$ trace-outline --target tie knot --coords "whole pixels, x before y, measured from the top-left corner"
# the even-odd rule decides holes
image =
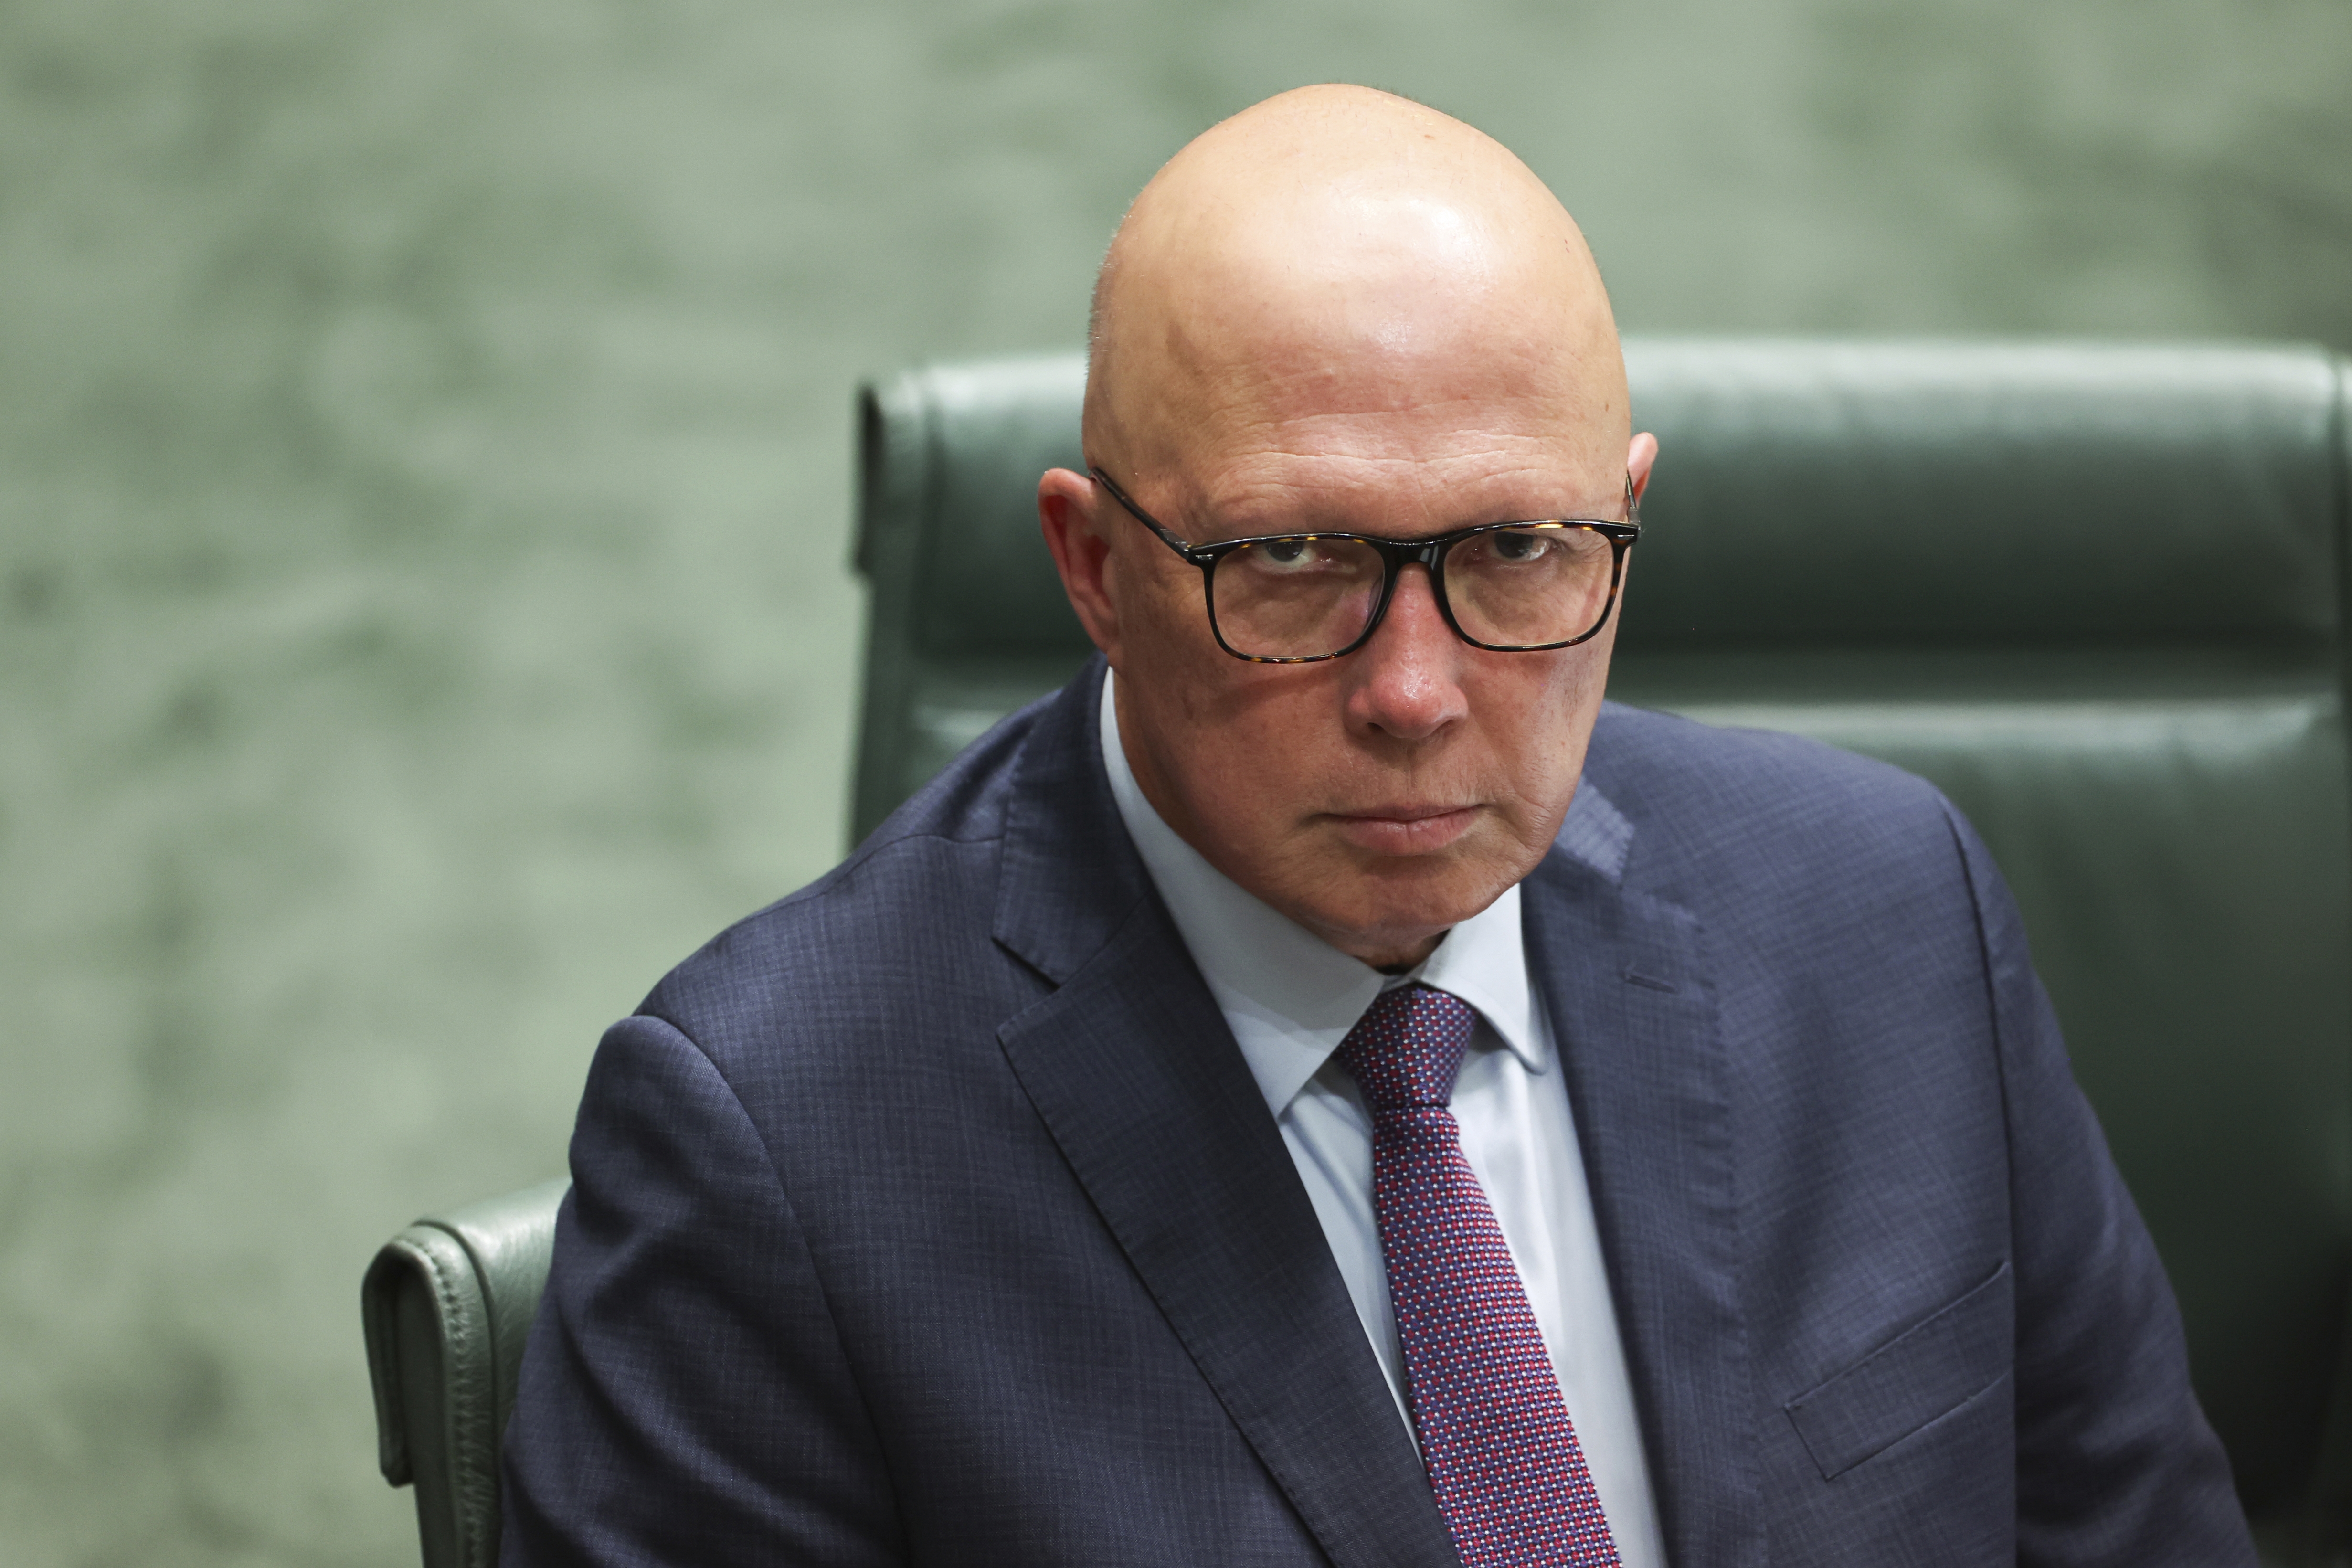
[[[1356,1080],[1376,1114],[1420,1106],[1444,1108],[1450,1103],[1453,1084],[1470,1043],[1476,1015],[1469,1005],[1450,994],[1417,983],[1391,989],[1379,996],[1338,1047],[1337,1058]]]

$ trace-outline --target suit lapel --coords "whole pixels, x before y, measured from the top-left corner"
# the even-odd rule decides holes
[[[1588,781],[1580,789],[1559,846],[1523,886],[1530,970],[1553,1020],[1636,1396],[1670,1562],[1682,1564],[1760,1563],[1762,1556],[1748,1368],[1741,1308],[1728,1072],[1700,929],[1692,912],[1625,879],[1633,826]]]
[[[1099,668],[1042,716],[1025,750],[1007,819],[997,939],[1058,986],[998,1031],[1009,1064],[1107,1226],[1236,1426],[1339,1568],[1451,1568],[1459,1560],[1295,1168],[1231,1034],[1127,839],[1101,770],[1093,719]]]

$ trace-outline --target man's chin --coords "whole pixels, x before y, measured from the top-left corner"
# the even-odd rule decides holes
[[[1524,875],[1515,858],[1460,853],[1349,858],[1358,863],[1335,868],[1297,917],[1338,948],[1361,957],[1372,952],[1391,955],[1424,951],[1454,926],[1484,911]]]

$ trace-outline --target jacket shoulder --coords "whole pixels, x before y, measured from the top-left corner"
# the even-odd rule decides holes
[[[1921,878],[1957,886],[1963,875],[1955,829],[1958,816],[1932,784],[1889,763],[1786,732],[1713,726],[1669,714],[1609,703],[1596,726],[1585,773],[1632,826],[1633,861],[1653,879],[1674,883],[1695,903],[1716,902],[1705,891],[1767,880],[1779,885],[1866,882],[1874,878],[1915,885]]]
[[[993,947],[990,934],[1002,843],[1023,749],[1050,696],[1003,720],[889,816],[839,865],[809,885],[730,925],[667,973],[637,1009],[669,1023],[718,1058],[758,1041],[764,1048],[782,1037],[853,1041],[906,1021],[896,1015],[912,1005],[939,1006]]]

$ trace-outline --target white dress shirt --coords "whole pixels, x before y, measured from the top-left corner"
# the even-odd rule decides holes
[[[1450,992],[1476,1009],[1478,1023],[1451,1099],[1465,1157],[1488,1198],[1517,1266],[1624,1568],[1664,1568],[1660,1527],[1576,1131],[1548,1019],[1528,973],[1517,885],[1482,913],[1456,926],[1411,974],[1387,976],[1328,944],[1227,879],[1167,826],[1139,788],[1118,737],[1111,676],[1105,675],[1099,720],[1104,760],[1121,817],[1273,1113],[1410,1434],[1404,1368],[1372,1198],[1371,1121],[1355,1082],[1330,1056],[1381,990],[1416,981]]]

